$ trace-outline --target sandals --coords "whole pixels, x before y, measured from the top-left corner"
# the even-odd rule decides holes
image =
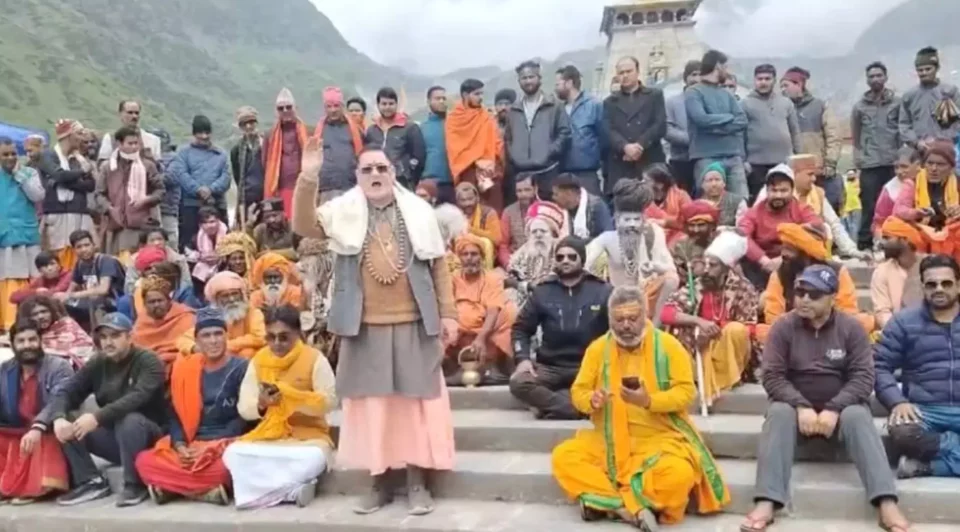
[[[746,522],[740,525],[740,532],[764,532],[776,522],[775,516],[771,516],[768,518],[755,517],[753,512],[752,512],[746,516]]]

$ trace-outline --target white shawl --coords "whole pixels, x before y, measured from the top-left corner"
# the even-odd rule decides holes
[[[368,201],[359,185],[352,188],[344,194],[321,205],[317,210],[317,217],[324,231],[329,238],[329,249],[339,255],[350,256],[360,254],[367,234],[368,214]],[[418,259],[426,261],[438,259],[446,256],[446,250],[435,213],[428,203],[406,189],[395,184],[395,200],[407,229],[414,254]]]
[[[589,195],[585,188],[581,187],[580,190],[580,199],[578,207],[574,217],[573,223],[574,235],[583,239],[590,240],[590,233],[588,229],[587,215]]]

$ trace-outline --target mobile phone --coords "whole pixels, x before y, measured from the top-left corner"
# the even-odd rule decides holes
[[[279,389],[278,388],[275,384],[262,384],[261,387],[263,390],[270,394],[274,394],[278,393]]]
[[[640,381],[638,377],[623,377],[621,381],[622,381],[622,386],[631,390],[635,390],[639,389],[640,385]]]

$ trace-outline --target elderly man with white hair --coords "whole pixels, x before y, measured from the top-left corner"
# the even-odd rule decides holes
[[[747,239],[733,231],[721,231],[705,251],[703,273],[672,295],[661,315],[662,321],[691,353],[699,351],[703,359],[704,371],[704,389],[708,406],[723,392],[739,384],[752,359],[753,344],[751,340],[757,320],[759,294],[738,268],[737,263],[747,252]]]

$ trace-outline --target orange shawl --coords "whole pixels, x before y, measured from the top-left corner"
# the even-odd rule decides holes
[[[156,320],[145,313],[139,314],[132,332],[132,339],[134,344],[155,352],[168,368],[182,351],[186,355],[187,343],[192,344],[193,333],[195,326],[195,314],[192,309],[180,303],[173,302],[169,312],[160,320]]]
[[[445,122],[445,138],[449,165],[456,185],[459,181],[459,177],[472,165],[479,160],[497,161],[501,142],[499,135],[497,124],[485,109],[467,107],[462,101],[457,103],[447,116]]]
[[[348,115],[344,115],[347,122],[351,136],[355,155],[359,155],[363,148],[362,129],[362,125],[357,123],[355,119]],[[322,119],[316,126],[313,136],[318,140],[321,147],[324,145],[322,143],[325,120]]]
[[[202,380],[204,368],[204,356],[200,354],[192,354],[178,359],[174,362],[170,382],[170,399],[174,412],[182,427],[186,443],[191,446],[201,446],[204,450],[190,466],[190,471],[198,471],[203,469],[220,456],[232,439],[222,439],[209,442],[194,442],[201,422],[203,406],[202,387]],[[171,436],[167,435],[156,442],[154,449],[155,455],[159,458],[179,464],[179,457],[173,449]]]
[[[282,134],[281,123],[278,121],[272,129],[268,137],[267,148],[263,153],[265,174],[264,177],[264,198],[270,198],[275,197],[279,186],[279,180],[282,151]],[[298,119],[296,126],[298,139],[301,148],[305,146],[307,141],[308,135],[306,127],[303,122]]]

